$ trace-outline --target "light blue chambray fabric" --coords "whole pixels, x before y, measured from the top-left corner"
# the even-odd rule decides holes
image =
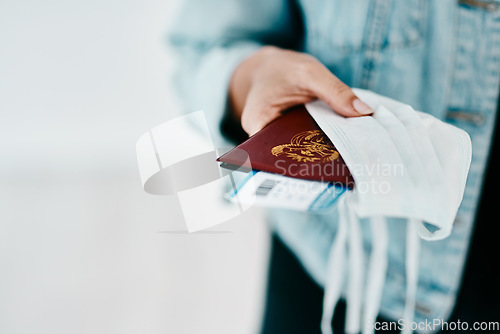
[[[458,292],[489,152],[499,89],[500,67],[500,8],[460,4],[451,0],[428,1],[422,0],[389,1],[385,0],[355,0],[351,1],[329,0],[290,1],[282,0],[220,0],[206,1],[189,0],[183,2],[177,19],[170,32],[170,43],[179,55],[174,82],[186,111],[203,110],[207,113],[216,145],[228,145],[220,131],[221,120],[226,113],[227,89],[231,73],[240,61],[266,43],[313,54],[347,85],[368,89],[412,105],[416,109],[429,113],[467,131],[472,139],[473,157],[463,202],[458,212],[452,235],[443,241],[422,241],[415,321],[446,319],[450,315]],[[268,215],[270,224],[298,258],[311,277],[322,286],[325,281],[327,255],[337,229],[337,215],[335,211],[328,215],[314,215],[273,209]],[[405,300],[405,223],[392,218],[389,222],[390,237],[388,274],[383,294],[381,313],[392,320],[402,319]],[[362,222],[366,255],[370,253],[371,241],[368,223]]]

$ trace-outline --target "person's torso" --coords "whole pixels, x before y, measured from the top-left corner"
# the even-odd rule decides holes
[[[412,105],[416,109],[433,115],[467,131],[472,139],[473,157],[463,201],[455,221],[452,235],[446,240],[422,243],[422,247],[416,320],[427,318],[446,318],[451,310],[458,290],[482,184],[483,173],[487,162],[495,117],[500,78],[500,2],[478,2],[459,3],[449,0],[432,1],[420,0],[390,1],[379,0],[334,1],[304,0],[299,3],[304,16],[305,33],[304,50],[316,57],[349,86],[368,89]],[[404,268],[404,225],[394,220],[391,224],[391,244],[389,250],[389,270],[382,308],[383,312],[397,319],[404,304],[405,287]],[[317,229],[325,235],[319,240],[311,231],[311,241],[326,262],[329,243],[336,227],[324,217],[317,216]],[[321,266],[325,263],[312,260],[313,254],[303,246],[296,245],[296,252],[319,283],[323,280]],[[274,221],[301,220],[311,226],[311,217],[306,215],[302,218],[288,212],[277,211],[270,213]],[[300,239],[293,233],[304,233],[304,224],[294,227],[284,223],[279,227],[292,244]],[[367,251],[371,243],[368,231],[365,238]]]

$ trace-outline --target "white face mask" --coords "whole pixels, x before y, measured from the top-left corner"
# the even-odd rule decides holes
[[[471,141],[467,133],[424,113],[417,112],[407,105],[365,90],[355,89],[355,93],[376,112],[372,117],[345,118],[335,113],[323,101],[315,101],[306,105],[307,110],[334,144],[348,166],[355,181],[355,186],[339,204],[339,232],[330,253],[328,272],[335,273],[329,277],[326,285],[322,326],[323,333],[331,333],[330,324],[336,302],[340,297],[344,268],[345,246],[349,249],[349,278],[346,295],[347,303],[346,332],[359,332],[361,328],[361,305],[364,305],[364,323],[375,320],[379,308],[387,263],[386,252],[388,239],[387,228],[384,217],[408,218],[407,247],[407,303],[404,316],[407,322],[411,321],[413,316],[418,276],[419,237],[429,240],[438,240],[449,236],[459,206],[462,200],[471,159]],[[363,286],[363,257],[359,218],[370,218],[373,247],[365,286]],[[363,333],[374,332],[365,327]]]
[[[306,106],[312,116],[334,144],[349,168],[355,181],[355,186],[349,203],[360,218],[379,216],[411,218],[433,225],[437,231],[431,232],[422,224],[418,231],[422,238],[435,240],[444,238],[449,235],[459,205],[462,199],[471,158],[471,142],[467,133],[424,113],[414,111],[410,106],[364,90],[355,89],[355,93],[376,111],[372,117],[345,118],[335,113],[322,101],[314,101]]]

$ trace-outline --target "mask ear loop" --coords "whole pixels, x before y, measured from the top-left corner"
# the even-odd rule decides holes
[[[381,216],[374,216],[369,219],[372,238],[372,248],[367,275],[367,279],[365,295],[364,320],[363,334],[370,334],[374,333],[374,325],[380,309],[383,289],[386,277],[388,263],[387,252],[389,236],[386,218]]]
[[[345,329],[345,333],[359,333],[361,329],[361,318],[363,302],[363,255],[362,236],[359,219],[345,199],[339,205],[339,228],[330,253],[328,269],[328,282],[325,290],[324,309],[322,323],[322,334],[329,334],[333,333],[331,326],[335,306],[340,298],[344,274],[344,267],[346,243],[349,242],[349,278],[346,299],[347,308]],[[373,245],[367,276],[367,284],[365,292],[364,321],[363,333],[373,333],[373,324],[379,312],[387,268],[387,260],[388,232],[386,219],[381,216],[370,218],[370,226],[372,231]]]
[[[324,294],[323,303],[323,308],[321,324],[321,330],[323,334],[333,334],[333,330],[331,325],[335,309],[339,299],[340,299],[344,277],[345,258],[347,237],[348,233],[348,215],[347,211],[346,198],[351,191],[345,193],[339,199],[339,204],[338,229],[329,253],[327,267],[327,277]]]
[[[363,300],[364,256],[362,234],[359,219],[351,206],[347,203],[349,222],[349,244],[348,248],[349,252],[349,277],[346,295],[346,314],[345,333],[359,333],[361,329],[361,313]]]
[[[409,219],[407,225],[407,234],[406,239],[407,243],[406,248],[406,301],[404,315],[405,326],[401,334],[406,334],[413,333],[411,326],[414,319],[414,314],[416,301],[416,297],[418,285],[419,256],[420,252],[420,238],[417,233],[417,224],[422,222],[415,219]]]

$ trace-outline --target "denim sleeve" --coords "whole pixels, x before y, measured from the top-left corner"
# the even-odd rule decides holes
[[[228,115],[227,108],[228,84],[235,67],[243,60],[263,45],[274,45],[286,48],[297,48],[302,38],[302,22],[294,1],[290,0],[216,0],[212,1],[196,0],[187,0],[182,2],[173,25],[169,32],[170,45],[178,58],[174,68],[173,85],[180,100],[182,108],[188,112],[201,110],[205,112],[216,147],[227,142],[224,131],[221,131],[221,125]],[[240,125],[233,123],[233,128]]]

